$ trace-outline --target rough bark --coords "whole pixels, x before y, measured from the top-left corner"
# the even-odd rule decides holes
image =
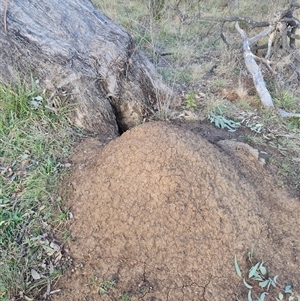
[[[88,0],[38,0],[5,0],[0,5],[1,24],[0,35],[0,81],[13,84],[18,78],[25,79],[31,75],[38,80],[42,88],[57,93],[66,92],[71,102],[76,104],[73,116],[75,123],[89,130],[113,137],[133,126],[142,120],[145,115],[158,98],[169,97],[173,94],[170,89],[165,86],[149,61],[135,46],[129,34],[120,26],[114,23],[102,13]]]

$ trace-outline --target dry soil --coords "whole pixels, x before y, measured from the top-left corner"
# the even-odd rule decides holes
[[[69,207],[74,217],[69,228],[73,239],[69,244],[69,253],[74,261],[73,269],[64,273],[56,287],[62,290],[52,298],[59,301],[90,300],[171,300],[191,300],[221,301],[235,300],[237,295],[242,301],[247,299],[247,290],[235,272],[233,259],[236,254],[243,272],[247,271],[247,253],[254,244],[255,260],[264,260],[271,276],[279,275],[279,282],[293,284],[295,290],[300,291],[300,200],[289,196],[284,190],[277,187],[273,178],[266,172],[265,168],[247,147],[230,143],[213,144],[196,134],[173,125],[158,122],[140,125],[126,132],[120,137],[102,147],[97,140],[87,140],[80,145],[72,159],[73,169],[70,179]]]

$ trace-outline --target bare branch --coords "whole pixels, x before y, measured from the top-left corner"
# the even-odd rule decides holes
[[[291,0],[290,3],[289,9],[290,7],[290,9],[297,8],[295,9],[300,8],[300,4],[295,1],[296,0]]]
[[[7,14],[8,4],[8,0],[4,0],[3,4],[4,6],[3,13],[3,17],[4,31],[6,35],[7,33]]]
[[[290,113],[285,111],[281,109],[278,109],[278,113],[279,113],[281,117],[293,117],[300,118],[300,114],[298,113]]]
[[[260,57],[257,56],[253,54],[253,58],[256,60],[261,62],[265,64],[269,71],[274,75],[277,73],[272,69],[271,64],[271,62],[267,59]]]
[[[226,39],[226,38],[223,32],[223,29],[226,22],[233,22],[242,21],[246,22],[251,25],[251,27],[252,29],[258,27],[265,27],[270,26],[270,23],[268,22],[258,22],[247,17],[233,17],[229,18],[222,19],[221,22],[220,37],[227,46],[228,47],[230,46]],[[265,34],[263,35],[259,38],[256,41],[255,37],[253,38],[254,40],[250,42],[251,44],[258,40],[265,35],[269,34],[264,32],[269,32],[269,29],[265,29],[267,30],[262,32]]]
[[[265,81],[264,80],[260,69],[254,59],[254,55],[252,53],[250,49],[250,44],[245,32],[241,29],[237,21],[236,24],[236,28],[242,37],[243,41],[243,52],[246,66],[248,70],[252,76],[255,87],[258,94],[265,108],[274,108],[274,105],[270,94],[266,87]]]
[[[261,38],[267,35],[274,30],[274,27],[272,26],[270,26],[263,31],[255,36],[251,38],[249,38],[249,41],[250,45],[257,43]]]
[[[251,28],[262,27],[266,27],[270,25],[270,23],[268,22],[258,22],[254,20],[247,17],[233,17],[229,18],[226,18],[222,20],[224,22],[222,23],[231,22],[243,21],[251,25],[253,27]]]
[[[265,63],[271,72],[274,73],[274,72],[270,66],[271,62],[269,60],[255,56],[250,49],[250,43],[245,32],[239,26],[237,21],[235,26],[237,30],[240,34],[243,40],[243,53],[246,67],[252,76],[255,88],[265,108],[269,108],[271,109],[275,108],[270,94],[266,86],[260,69],[255,60],[256,59]],[[300,118],[300,114],[296,113],[290,113],[280,109],[276,110],[280,116],[285,117],[293,117]]]
[[[271,55],[271,53],[272,45],[275,39],[276,33],[274,30],[270,35],[268,41],[268,48],[267,53],[265,57],[267,59],[269,59]]]

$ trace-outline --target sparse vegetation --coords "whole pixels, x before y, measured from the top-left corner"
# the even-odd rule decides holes
[[[0,139],[1,143],[0,158],[0,276],[0,294],[1,300],[12,300],[16,295],[29,300],[36,296],[49,294],[51,290],[51,282],[60,274],[61,242],[56,241],[60,222],[66,219],[66,214],[60,204],[56,191],[58,184],[58,177],[63,161],[70,154],[69,150],[72,143],[72,130],[66,114],[68,109],[62,100],[55,99],[56,106],[53,105],[53,101],[39,91],[36,84],[32,80],[31,89],[21,83],[15,88],[4,84],[0,84]],[[49,290],[44,290],[45,285]]]
[[[116,298],[114,295],[115,294],[114,290],[116,283],[114,280],[104,280],[100,283],[99,288],[99,292],[102,294],[109,295],[110,298],[112,298],[112,300],[123,301],[130,301],[131,299],[131,295],[127,293],[124,293],[120,295]]]
[[[113,290],[115,283],[115,281],[111,280],[105,280],[101,282],[99,286],[99,292],[104,294],[108,294],[109,292],[109,291]]]
[[[298,100],[291,92],[291,91],[286,90],[281,92],[279,92],[277,97],[274,98],[274,101],[277,106],[283,109],[288,110],[292,110],[298,107]]]

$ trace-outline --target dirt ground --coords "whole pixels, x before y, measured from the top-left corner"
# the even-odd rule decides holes
[[[285,190],[275,185],[276,181],[269,173],[260,153],[245,145],[223,139],[233,139],[236,134],[223,131],[220,140],[208,125],[188,126],[173,125],[160,122],[151,122],[136,127],[104,146],[97,139],[88,139],[82,142],[71,159],[73,171],[69,179],[69,208],[73,218],[70,227],[72,238],[67,247],[75,265],[64,273],[57,285],[61,292],[52,296],[54,301],[85,300],[187,300],[235,300],[236,296],[246,300],[247,290],[235,272],[233,258],[236,253],[242,270],[247,270],[247,253],[254,244],[255,259],[265,261],[271,276],[279,275],[279,282],[293,284],[294,290],[300,292],[300,198],[287,195]]]

